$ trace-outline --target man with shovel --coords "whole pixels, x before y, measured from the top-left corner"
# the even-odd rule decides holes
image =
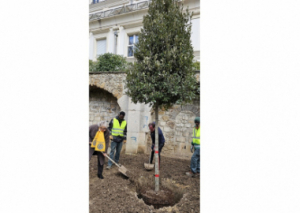
[[[150,164],[152,164],[154,154],[155,140],[155,122],[153,122],[148,125],[149,127],[150,132],[152,141],[152,145],[151,147],[152,151],[151,155]],[[161,129],[158,126],[158,130],[159,146],[159,168],[160,166],[160,160],[161,162],[160,154],[165,142],[165,139]]]
[[[126,143],[127,125],[127,123],[125,119],[124,120],[125,114],[125,112],[121,111],[118,116],[117,116],[111,120],[109,124],[109,128],[108,128],[111,132],[110,140],[111,139],[112,140],[111,143],[111,148],[110,155],[109,157],[115,161],[117,164],[119,161],[120,153],[122,148],[123,142]],[[107,169],[110,169],[113,163],[109,159]]]
[[[110,132],[111,131],[107,130],[107,122],[103,121],[102,120],[99,124],[91,125],[89,128],[89,161],[93,155],[97,155],[98,157],[98,174],[97,174],[100,179],[104,179],[102,174],[103,170],[104,160],[105,162],[104,156],[106,155],[107,149],[109,145],[109,138]],[[105,146],[105,152],[101,152],[95,151],[95,148],[93,148],[92,149],[91,144],[96,135],[98,131],[100,131],[104,132]]]
[[[194,151],[193,155],[192,155],[190,167],[191,171],[187,172],[186,175],[193,177],[200,174],[200,117],[196,117],[194,121],[195,123],[195,127],[193,128],[193,132],[191,145],[192,145],[191,149],[192,153]]]

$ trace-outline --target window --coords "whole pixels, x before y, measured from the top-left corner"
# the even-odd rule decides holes
[[[106,0],[93,0],[93,4],[94,4],[101,2]]]
[[[129,40],[128,51],[128,57],[133,57],[134,53],[134,47],[135,45],[138,41],[138,35],[131,35],[133,36],[129,36]]]
[[[97,58],[100,54],[101,55],[106,53],[106,39],[102,39],[104,40],[98,40],[97,43]]]

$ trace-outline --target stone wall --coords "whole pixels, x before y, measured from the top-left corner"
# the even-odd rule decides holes
[[[170,109],[166,111],[164,110],[159,110],[159,126],[162,130],[166,141],[164,147],[162,151],[162,155],[174,157],[187,158],[191,158],[192,154],[190,150],[192,138],[192,132],[194,125],[194,121],[195,117],[200,116],[200,104],[199,100],[195,100],[193,104],[183,105],[185,106],[175,105]],[[151,139],[149,134],[147,134],[147,152],[150,152],[151,143]],[[152,111],[152,121],[156,120],[155,119],[155,115]]]
[[[90,74],[89,77],[89,85],[91,86],[95,86],[99,88],[103,89],[111,93],[115,97],[118,99],[122,97],[124,94],[124,82],[126,78],[126,73],[122,72],[118,73],[119,72],[100,72],[102,73]],[[195,77],[199,83],[200,79],[200,72],[196,71],[195,73]]]
[[[114,117],[121,111],[116,98],[110,93],[102,89],[96,87],[90,86],[89,103],[89,123],[90,125],[95,124],[103,120],[108,121],[108,122]]]

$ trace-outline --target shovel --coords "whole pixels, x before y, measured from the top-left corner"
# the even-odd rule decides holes
[[[151,157],[151,153],[150,151],[149,163],[144,163],[144,165],[145,169],[149,171],[153,169],[154,168],[154,164],[151,164],[150,161]]]
[[[128,177],[126,173],[127,173],[128,170],[123,166],[120,164],[118,164],[109,157],[108,157],[107,153],[105,156],[117,166],[118,166],[119,170],[119,172],[121,172],[124,176]]]

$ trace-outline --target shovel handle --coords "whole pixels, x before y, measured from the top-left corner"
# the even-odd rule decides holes
[[[120,168],[120,166],[114,161],[109,157],[108,156],[107,154],[103,155],[105,156],[115,164]],[[103,154],[102,151],[101,153]]]
[[[149,160],[149,164],[151,164],[150,161],[151,161],[152,149],[150,147],[150,153]]]

